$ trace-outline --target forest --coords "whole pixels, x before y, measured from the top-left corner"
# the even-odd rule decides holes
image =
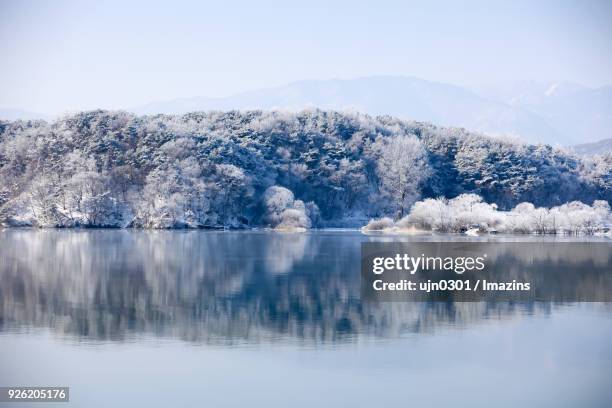
[[[600,212],[612,202],[612,153],[580,157],[568,151],[547,145],[530,145],[508,138],[490,137],[459,128],[444,128],[426,123],[406,121],[390,117],[310,109],[295,113],[280,111],[250,111],[198,112],[181,115],[138,116],[124,111],[89,111],[64,116],[54,121],[0,121],[0,222],[6,226],[143,228],[242,228],[265,227],[280,229],[332,227],[360,227],[373,218],[388,217],[393,222],[404,219],[427,228],[454,230],[424,216],[423,206],[467,200],[479,205],[494,206],[496,211],[563,208],[586,206]]]

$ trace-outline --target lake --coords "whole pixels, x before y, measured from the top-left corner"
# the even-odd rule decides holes
[[[129,406],[164,407],[403,407],[407,406],[536,407],[612,407],[612,307],[611,303],[489,302],[363,302],[360,296],[360,247],[365,241],[460,240],[542,241],[556,238],[518,237],[472,238],[448,235],[411,237],[367,236],[355,231],[314,231],[297,235],[259,231],[45,230],[9,229],[0,232],[0,385],[70,386],[70,402],[35,406],[114,407]]]

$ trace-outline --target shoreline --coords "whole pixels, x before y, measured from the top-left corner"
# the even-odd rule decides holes
[[[496,232],[485,232],[474,234],[466,232],[445,232],[422,230],[392,228],[394,229],[369,231],[355,227],[345,227],[313,228],[307,229],[299,228],[294,230],[288,229],[277,229],[264,227],[244,228],[211,227],[201,228],[151,228],[129,227],[122,228],[118,227],[47,227],[25,226],[0,226],[0,232],[11,231],[119,231],[160,232],[222,232],[269,233],[281,235],[294,234],[323,233],[358,233],[363,236],[376,237],[437,237],[478,238],[534,237],[543,238],[591,238],[612,239],[612,233],[574,234],[559,233],[555,234]]]

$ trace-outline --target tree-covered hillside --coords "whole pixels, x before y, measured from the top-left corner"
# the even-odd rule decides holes
[[[516,142],[491,138],[461,129],[439,128],[430,124],[402,121],[391,117],[309,110],[298,113],[250,111],[209,112],[180,115],[137,116],[125,112],[91,111],[68,116],[51,123],[40,121],[0,122],[0,220],[7,225],[139,227],[160,228],[183,227],[303,227],[346,224],[385,215],[401,218],[417,199],[442,196],[451,198],[463,193],[475,193],[504,209],[525,201],[541,206],[552,206],[575,200],[590,203],[598,199],[612,202],[612,155],[580,158],[546,145],[524,145]]]

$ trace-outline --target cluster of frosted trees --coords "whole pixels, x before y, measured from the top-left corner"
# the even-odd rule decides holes
[[[278,230],[301,230],[311,228],[312,224],[317,222],[319,215],[319,210],[316,204],[312,202],[305,203],[300,200],[296,200],[293,193],[289,190],[283,187],[277,186],[272,186],[266,190],[263,197],[265,208],[265,220],[268,225]]]
[[[477,230],[481,232],[498,232],[532,234],[569,234],[573,235],[584,234],[589,235],[599,232],[606,232],[612,224],[612,215],[609,203],[600,199],[589,205],[576,201],[550,208],[536,207],[530,203],[520,203],[509,211],[499,211],[497,205],[485,203],[480,196],[473,194],[463,194],[453,199],[436,198],[418,201],[412,207],[408,215],[394,222],[390,217],[371,220],[363,230],[371,231],[411,229],[444,232],[465,232],[469,230]]]

